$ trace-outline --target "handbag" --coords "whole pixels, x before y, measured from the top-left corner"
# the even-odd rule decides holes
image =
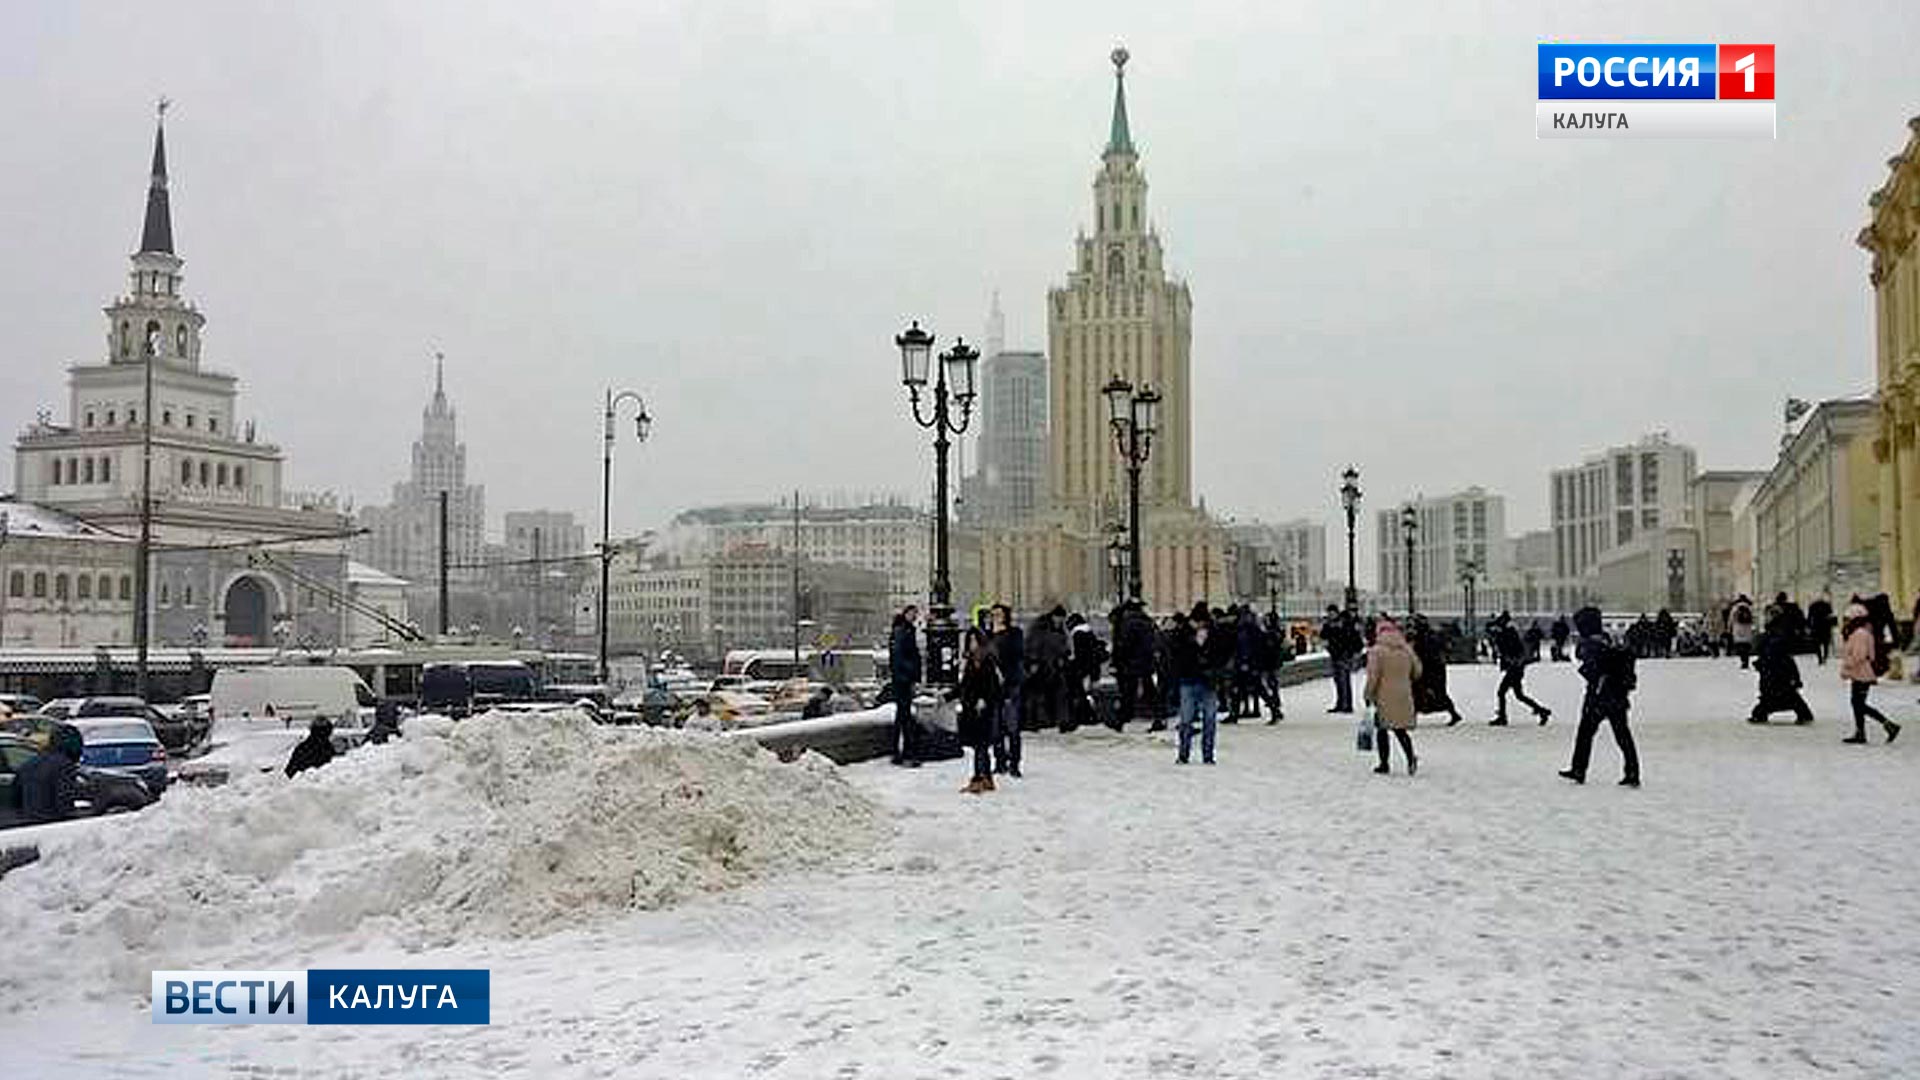
[[[1357,722],[1356,735],[1356,747],[1358,751],[1365,753],[1373,752],[1374,746],[1375,728],[1378,722],[1375,710],[1367,709]]]

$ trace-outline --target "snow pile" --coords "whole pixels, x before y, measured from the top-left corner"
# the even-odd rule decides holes
[[[246,957],[290,967],[301,944],[390,940],[412,949],[480,936],[539,934],[608,912],[664,906],[699,892],[729,887],[768,871],[812,865],[874,839],[882,826],[874,805],[817,754],[786,765],[751,742],[645,729],[604,729],[577,712],[488,715],[457,724],[411,724],[404,740],[361,749],[290,781],[277,774],[241,776],[225,788],[176,790],[141,815],[49,844],[39,865],[0,879],[0,938],[11,942],[9,964],[0,965],[0,1002],[53,977],[87,986],[143,987],[154,968],[197,968]]]

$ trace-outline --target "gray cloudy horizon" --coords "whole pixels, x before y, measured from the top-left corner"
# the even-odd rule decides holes
[[[1045,348],[1044,290],[1066,277],[1109,117],[1112,45],[1127,44],[1130,119],[1171,266],[1194,290],[1195,488],[1213,510],[1239,518],[1336,517],[1337,471],[1357,463],[1372,509],[1478,484],[1507,497],[1509,532],[1546,526],[1547,471],[1658,429],[1697,448],[1702,469],[1770,466],[1782,400],[1868,393],[1874,379],[1866,259],[1852,241],[1919,104],[1920,6],[1879,0],[1816,7],[1795,3],[1493,3],[1459,14],[1412,2],[1295,10],[1260,4],[652,4],[351,3],[300,6],[181,0],[159,8],[25,2],[0,9],[0,80],[9,119],[0,187],[0,306],[13,333],[0,375],[0,427],[17,434],[43,406],[65,417],[64,367],[103,355],[103,305],[122,289],[142,206],[155,96],[166,94],[174,228],[189,297],[207,316],[205,363],[240,376],[240,413],[289,454],[288,484],[380,503],[404,473],[441,349],[473,481],[485,484],[490,520],[513,508],[561,508],[598,521],[600,397],[607,386],[640,390],[655,416],[653,441],[617,450],[616,530],[655,526],[689,505],[834,490],[896,492],[924,502],[932,473],[926,437],[907,418],[890,337],[914,317],[941,336],[978,338],[997,288],[1014,348]],[[1541,142],[1532,137],[1533,45],[1540,40],[1774,41],[1779,49],[1777,142]]]

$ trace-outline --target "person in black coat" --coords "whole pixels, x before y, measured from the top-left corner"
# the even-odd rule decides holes
[[[1637,750],[1628,722],[1631,694],[1637,684],[1632,651],[1606,634],[1600,610],[1588,605],[1575,613],[1573,622],[1580,638],[1575,649],[1581,676],[1586,683],[1571,765],[1559,775],[1578,784],[1585,782],[1594,737],[1602,721],[1609,725],[1623,758],[1623,786],[1637,788],[1641,785]]]
[[[1207,606],[1202,602],[1195,605],[1189,617],[1180,623],[1170,642],[1174,678],[1178,685],[1180,700],[1177,763],[1188,764],[1196,726],[1199,730],[1203,763],[1214,764],[1218,717],[1217,687],[1233,663],[1234,641],[1232,635],[1217,629]]]
[[[917,742],[915,737],[916,723],[912,710],[915,689],[922,677],[921,654],[916,633],[918,610],[917,605],[909,605],[894,617],[889,644],[889,680],[895,711],[893,750],[891,760],[895,766],[919,767]]]
[[[1428,621],[1424,615],[1416,614],[1411,619],[1409,642],[1420,663],[1420,672],[1413,685],[1416,714],[1443,712],[1449,715],[1448,727],[1460,724],[1462,718],[1450,696],[1447,685],[1447,645],[1444,633]]]
[[[316,717],[310,722],[307,736],[294,748],[284,769],[286,776],[290,778],[304,771],[322,766],[330,762],[335,755],[331,739],[333,728],[330,720],[324,717]]]
[[[1066,623],[1069,646],[1069,657],[1067,687],[1067,714],[1076,725],[1091,724],[1097,714],[1090,692],[1099,679],[1111,651],[1083,615],[1077,612],[1069,616]]]
[[[1072,720],[1066,714],[1068,668],[1070,660],[1070,646],[1062,625],[1066,614],[1064,608],[1058,606],[1037,617],[1028,627],[1025,643],[1026,677],[1023,693],[1030,728],[1058,727],[1062,731],[1073,730]]]
[[[1129,600],[1118,608],[1112,620],[1113,634],[1112,665],[1117,685],[1117,707],[1110,725],[1118,732],[1133,720],[1143,697],[1147,701],[1149,714],[1156,719],[1159,714],[1153,684],[1156,662],[1158,632],[1138,601]]]
[[[1521,635],[1514,626],[1508,612],[1502,612],[1493,622],[1488,634],[1498,663],[1502,671],[1502,678],[1497,691],[1497,715],[1490,726],[1504,726],[1508,725],[1507,698],[1509,693],[1534,713],[1541,725],[1547,724],[1552,711],[1527,695],[1524,689],[1525,668],[1532,661]]]
[[[989,641],[1002,689],[995,721],[993,745],[994,771],[1019,777],[1025,676],[1025,635],[1015,621],[1011,607],[996,603],[989,614],[992,633]]]
[[[976,628],[967,631],[960,681],[954,692],[959,702],[958,735],[961,743],[973,751],[973,771],[969,782],[961,791],[967,794],[978,794],[995,790],[990,761],[990,750],[995,746],[1003,695],[1002,684],[993,646],[987,636]]]
[[[1793,641],[1779,630],[1777,623],[1768,627],[1756,641],[1756,653],[1753,666],[1758,676],[1758,699],[1749,717],[1749,723],[1765,724],[1774,712],[1793,711],[1796,725],[1812,724],[1814,716],[1801,691],[1802,682],[1793,653]]]
[[[1352,612],[1329,605],[1319,631],[1322,645],[1328,655],[1330,672],[1337,699],[1327,711],[1331,713],[1352,713],[1354,709],[1352,689],[1352,674],[1355,661],[1363,649],[1362,635]]]
[[[1808,604],[1807,613],[1808,631],[1818,664],[1825,665],[1831,652],[1833,633],[1836,623],[1835,613],[1831,602],[1824,594]]]
[[[1269,725],[1276,724],[1285,717],[1279,694],[1281,670],[1291,657],[1289,639],[1276,613],[1270,611],[1265,618],[1261,630],[1261,646],[1259,658],[1261,691],[1269,706]]]
[[[30,822],[46,822],[63,820],[73,817],[79,792],[79,763],[84,751],[83,739],[78,729],[66,723],[58,723],[53,726],[48,747],[27,760],[15,771],[14,778],[23,815]]]
[[[1568,659],[1566,648],[1570,635],[1570,627],[1565,615],[1556,617],[1550,628],[1550,638],[1552,643],[1550,653],[1551,660],[1555,662],[1562,662]]]

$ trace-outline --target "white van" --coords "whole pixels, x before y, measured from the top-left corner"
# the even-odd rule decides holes
[[[365,728],[372,720],[376,698],[358,674],[348,667],[297,665],[221,669],[215,673],[210,698],[210,714],[215,724],[233,721],[280,721],[284,727],[304,729],[313,718],[324,715],[338,728]]]

